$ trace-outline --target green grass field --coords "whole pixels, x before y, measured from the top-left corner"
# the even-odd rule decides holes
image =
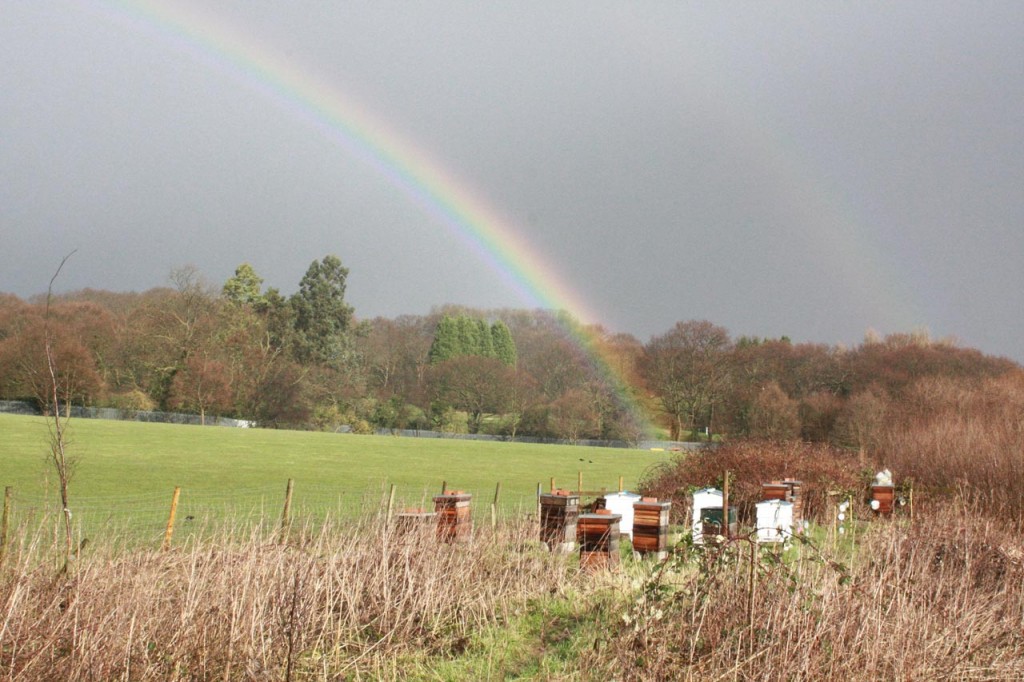
[[[581,471],[585,490],[616,489],[621,475],[626,489],[634,488],[646,468],[670,458],[670,453],[639,450],[266,430],[75,419],[69,421],[68,444],[76,465],[70,489],[71,508],[91,521],[135,523],[144,518],[144,532],[156,532],[165,518],[174,487],[181,486],[181,516],[222,515],[243,512],[279,514],[288,478],[294,480],[294,508],[316,514],[334,510],[350,513],[379,505],[393,483],[396,487],[396,508],[431,504],[430,496],[440,491],[441,485],[474,493],[476,515],[488,509],[497,483],[501,483],[501,510],[532,509],[538,482],[547,490],[552,476],[560,486],[575,488]],[[53,466],[47,461],[49,434],[44,418],[0,414],[0,485],[13,487],[20,509],[54,506],[58,499]]]

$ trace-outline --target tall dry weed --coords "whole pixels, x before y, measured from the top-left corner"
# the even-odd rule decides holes
[[[82,556],[73,575],[57,575],[36,549],[24,543],[0,575],[0,677],[21,680],[107,680],[336,679],[388,668],[401,654],[420,649],[441,656],[458,655],[475,628],[507,618],[527,597],[557,591],[566,579],[565,558],[537,550],[534,526],[515,522],[479,530],[471,542],[439,545],[432,529],[401,534],[377,517],[346,526],[329,523],[286,544],[277,543],[272,534],[255,531],[243,536],[229,529],[217,537],[167,552],[139,550],[113,554],[100,548]]]
[[[942,515],[914,527],[886,522],[872,525],[852,556],[826,549],[819,554],[804,548],[800,560],[786,564],[736,539],[724,548],[711,548],[695,570],[692,563],[670,565],[654,577],[588,664],[620,679],[643,680],[692,679],[791,680],[1012,680],[1024,678],[1024,553],[1020,539],[987,521],[962,516],[961,510],[947,509]]]

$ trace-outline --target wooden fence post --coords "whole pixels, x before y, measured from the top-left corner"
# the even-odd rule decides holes
[[[536,499],[536,516],[538,523],[541,519],[541,504],[542,486],[541,482],[537,482]]]
[[[162,550],[167,551],[170,547],[174,529],[174,523],[180,492],[180,487],[176,486],[173,494],[169,516],[162,546]]]
[[[618,492],[623,492],[624,488],[624,477],[620,475],[618,479]]]
[[[578,473],[578,493],[582,498],[583,492],[583,474],[581,470]]]
[[[729,538],[729,472],[727,469],[724,476],[723,491],[723,516],[721,534],[724,538]]]
[[[551,476],[550,481],[550,487],[549,492],[554,493],[555,489],[555,478]]]
[[[496,526],[497,518],[497,508],[499,500],[501,485],[500,480],[496,485],[494,499],[491,505],[491,525],[493,530]]]
[[[395,484],[391,484],[389,492],[387,507],[386,518],[389,523],[391,519],[393,512],[393,508],[395,496]]]
[[[290,526],[290,511],[293,494],[293,479],[289,478],[286,485],[286,492],[282,515],[280,532],[281,536],[281,543],[285,542]]]
[[[443,495],[447,492],[447,481],[443,481],[442,484],[440,494]]]
[[[11,511],[11,502],[13,491],[12,486],[6,486],[4,490],[4,497],[2,517],[0,521],[0,565],[3,564],[6,554],[8,542],[9,526],[9,519]]]

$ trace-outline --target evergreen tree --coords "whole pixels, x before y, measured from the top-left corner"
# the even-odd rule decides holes
[[[458,330],[456,356],[474,355],[478,353],[479,344],[477,337],[477,327],[474,320],[468,316],[463,315],[456,318],[456,324]]]
[[[335,255],[327,255],[319,262],[314,260],[301,280],[299,290],[289,300],[295,314],[296,354],[299,361],[323,364],[332,364],[341,361],[348,345],[348,333],[354,310],[344,300],[348,270]]]
[[[225,282],[222,291],[224,297],[233,304],[240,305],[258,305],[264,300],[261,291],[263,279],[259,276],[251,265],[247,263],[243,263],[236,268],[234,275]]]
[[[495,358],[495,353],[490,328],[484,319],[479,319],[475,321],[475,355],[490,358]]]
[[[490,332],[494,356],[508,366],[515,366],[517,359],[517,351],[511,333],[504,321],[499,320],[491,325]]]
[[[428,354],[429,364],[435,364],[456,357],[459,353],[458,327],[454,318],[446,315],[438,322],[433,341]]]
[[[508,326],[499,321],[489,327],[485,320],[477,319],[464,315],[453,317],[445,315],[438,323],[428,356],[429,362],[435,364],[458,357],[473,356],[498,359],[507,366],[515,366],[517,354]]]

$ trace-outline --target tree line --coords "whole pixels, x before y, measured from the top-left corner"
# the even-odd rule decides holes
[[[130,294],[87,289],[54,297],[48,312],[62,405],[47,398],[50,378],[43,353],[44,301],[0,294],[0,399],[30,399],[44,409],[64,409],[71,404],[114,407],[126,410],[167,410],[250,419],[265,427],[332,429],[345,425],[360,433],[387,428],[583,439],[637,440],[650,435],[640,414],[647,414],[673,440],[697,439],[711,434],[838,443],[864,448],[891,407],[925,376],[969,383],[1020,371],[1018,364],[917,333],[867,337],[857,348],[749,337],[732,338],[725,328],[700,320],[683,321],[645,343],[628,334],[613,334],[598,326],[585,327],[565,312],[544,310],[477,310],[448,305],[424,314],[360,320],[345,299],[348,271],[335,255],[312,262],[291,296],[269,287],[248,263],[220,286],[209,284],[193,266],[174,270],[168,286]]]

